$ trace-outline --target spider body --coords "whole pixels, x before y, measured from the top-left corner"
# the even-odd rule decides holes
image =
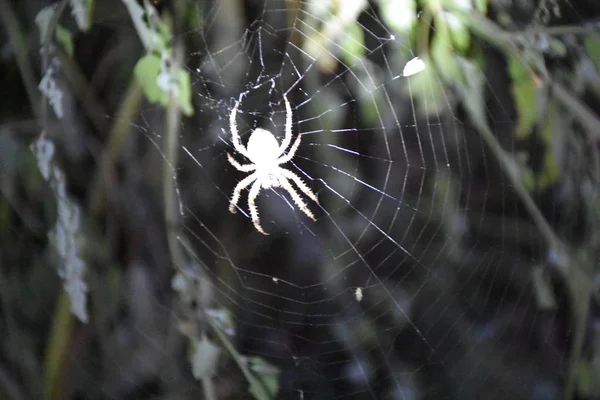
[[[293,186],[290,181],[294,182],[299,189],[312,200],[318,203],[317,197],[303,181],[293,172],[280,166],[293,158],[300,144],[301,135],[297,136],[296,140],[285,155],[285,153],[292,140],[292,114],[291,107],[286,97],[284,96],[286,111],[285,136],[281,145],[270,131],[262,128],[255,129],[251,134],[246,148],[242,145],[237,128],[236,117],[239,102],[236,103],[230,115],[230,127],[233,145],[236,151],[248,159],[252,163],[243,165],[239,163],[228,153],[228,161],[239,171],[252,173],[238,183],[235,188],[230,203],[229,210],[234,214],[243,189],[251,185],[248,197],[248,205],[255,228],[261,233],[267,235],[261,226],[255,201],[261,189],[267,189],[275,187],[282,187],[290,194],[295,204],[310,218],[315,220],[314,216]]]
[[[264,189],[281,186],[280,185],[275,173],[267,173],[274,167],[279,169],[277,161],[282,154],[279,144],[271,132],[261,128],[257,128],[251,135],[247,145],[247,149],[252,163],[256,166],[256,171],[264,171],[264,177],[261,186]]]

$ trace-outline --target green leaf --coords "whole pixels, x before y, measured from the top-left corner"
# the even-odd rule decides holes
[[[164,105],[168,105],[168,97],[159,87],[157,83],[157,79],[161,69],[161,58],[154,54],[147,54],[138,61],[134,69],[134,75],[141,87],[144,93],[150,102],[157,103]]]
[[[164,106],[168,106],[170,93],[159,86],[157,81],[162,72],[163,64],[161,58],[155,54],[148,54],[139,60],[134,69],[134,74],[144,93],[150,102],[160,104]],[[173,81],[177,88],[173,92],[177,94],[174,100],[177,105],[181,107],[183,113],[187,116],[193,115],[193,109],[191,101],[192,96],[191,89],[191,83],[189,73],[185,70],[173,67],[168,73],[167,79]]]
[[[537,99],[536,101],[537,88],[529,73],[520,61],[513,57],[509,60],[509,73],[512,79],[512,90],[518,117],[518,121],[515,134],[517,139],[521,139],[527,137],[531,132],[538,120]]]
[[[56,39],[63,47],[68,54],[72,57],[74,50],[74,45],[71,33],[68,29],[64,28],[62,25],[58,24],[55,33]]]
[[[487,13],[487,8],[488,4],[487,0],[473,0],[475,7],[481,14],[486,15]]]
[[[276,398],[279,388],[279,376],[280,372],[279,369],[270,364],[258,357],[253,357],[247,360],[250,368],[260,379],[262,385],[250,384],[249,390],[256,400],[272,399]]]
[[[464,54],[468,51],[471,41],[470,31],[458,18],[451,14],[447,14],[447,20],[451,38],[455,51]]]
[[[191,116],[194,112],[191,101],[192,97],[190,76],[187,70],[179,69],[178,72],[178,80],[179,88],[178,95],[176,99],[176,103],[180,106],[183,112],[187,116]]]
[[[341,45],[342,51],[341,58],[347,66],[351,66],[358,59],[359,59],[365,55],[364,34],[362,27],[358,22],[354,22],[346,27],[345,32],[343,35]]]
[[[437,16],[435,18],[435,23],[436,31],[432,41],[430,52],[437,70],[443,79],[448,83],[453,84],[462,78],[461,70],[455,58],[454,50],[449,30],[444,18]]]

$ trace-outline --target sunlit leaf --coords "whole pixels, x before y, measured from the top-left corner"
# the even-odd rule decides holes
[[[138,61],[134,69],[134,74],[144,93],[150,102],[156,103],[165,106],[169,105],[169,97],[173,95],[176,104],[180,106],[185,115],[189,116],[193,114],[193,108],[191,102],[191,83],[189,73],[182,69],[173,68],[163,72],[164,64],[159,56],[155,54],[147,54]],[[167,83],[162,82],[163,78]]]
[[[398,32],[407,33],[411,30],[416,21],[416,4],[415,0],[381,0],[379,1],[382,17],[387,25]]]
[[[168,104],[168,96],[160,88],[157,83],[157,79],[161,69],[161,58],[154,54],[147,54],[138,61],[134,69],[134,74],[144,93],[150,102],[166,105]]]

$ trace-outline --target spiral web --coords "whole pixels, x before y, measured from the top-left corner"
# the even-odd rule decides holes
[[[407,38],[391,31],[375,8],[367,5],[358,20],[365,42],[357,43],[346,30],[331,38],[314,27],[327,24],[332,12],[314,8],[313,2],[298,1],[293,9],[285,1],[255,1],[247,15],[232,11],[224,2],[197,7],[198,29],[181,34],[199,46],[188,50],[185,66],[191,72],[195,115],[181,120],[178,166],[168,165],[176,179],[183,224],[182,243],[193,251],[192,260],[211,284],[210,309],[230,312],[234,327],[230,337],[242,355],[261,358],[278,367],[280,398],[474,398],[486,392],[502,397],[527,394],[528,398],[552,398],[559,390],[554,384],[564,354],[551,338],[540,341],[532,355],[523,344],[540,336],[539,327],[556,321],[557,314],[539,311],[528,284],[532,265],[543,246],[533,226],[515,219],[524,212],[478,134],[464,125],[466,117],[457,105],[456,97],[430,68],[408,77],[403,68],[415,56]],[[318,204],[301,195],[318,220],[308,219],[284,189],[262,189],[257,199],[261,223],[269,237],[255,231],[247,206],[248,189],[244,190],[235,215],[227,211],[234,186],[247,175],[227,163],[228,152],[244,165],[249,162],[233,148],[228,116],[238,100],[237,124],[244,146],[255,128],[270,130],[282,142],[285,118],[284,94],[293,109],[293,138],[303,135],[297,155],[284,166],[302,179],[318,196]],[[158,146],[164,138],[152,121],[159,107],[146,105],[137,129]],[[514,123],[514,116],[492,90],[500,117],[491,122],[494,130]],[[427,74],[425,95],[417,99],[412,89],[419,74]],[[234,363],[221,361],[226,374],[238,371]],[[248,395],[243,388],[235,388],[233,399]],[[526,251],[518,247],[521,239],[531,241]],[[513,231],[514,242],[505,238]],[[532,358],[520,364],[519,357]]]

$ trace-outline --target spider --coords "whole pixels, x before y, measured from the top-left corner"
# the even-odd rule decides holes
[[[243,179],[236,185],[230,202],[229,211],[234,214],[241,195],[241,191],[253,182],[248,195],[248,204],[252,220],[255,227],[261,234],[268,235],[261,226],[257,208],[255,201],[261,189],[267,189],[275,187],[282,187],[288,192],[297,206],[311,219],[315,220],[314,215],[291,184],[290,180],[294,182],[302,192],[312,200],[318,204],[318,198],[305,183],[293,172],[280,166],[293,158],[301,142],[301,136],[299,134],[287,154],[283,154],[292,141],[292,112],[290,104],[284,94],[286,111],[285,136],[280,147],[275,137],[270,131],[260,128],[255,129],[251,134],[246,147],[242,146],[236,123],[236,115],[239,105],[239,100],[235,105],[230,115],[230,128],[234,147],[236,151],[248,159],[252,163],[243,165],[239,163],[227,152],[228,161],[238,170],[244,172],[254,172]]]

